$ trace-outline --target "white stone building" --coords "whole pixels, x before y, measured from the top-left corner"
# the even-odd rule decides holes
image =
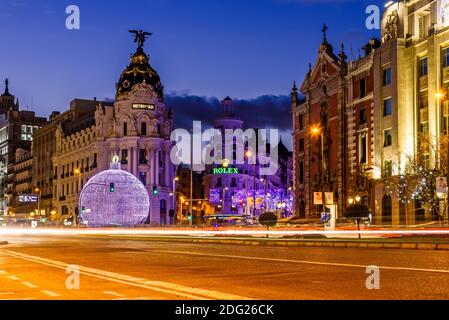
[[[169,214],[172,204],[171,197],[175,168],[170,159],[170,152],[172,145],[170,138],[173,122],[172,111],[164,104],[163,91],[159,76],[149,63],[149,58],[143,50],[142,43],[131,58],[131,63],[123,72],[117,85],[116,101],[111,107],[99,102],[94,112],[77,121],[67,121],[58,125],[56,132],[56,150],[52,158],[55,178],[54,182],[53,201],[57,211],[64,216],[79,216],[78,201],[79,193],[85,183],[97,173],[108,169],[113,157],[119,155],[122,169],[134,174],[145,185],[150,197],[150,208],[147,223],[155,225],[170,223]]]

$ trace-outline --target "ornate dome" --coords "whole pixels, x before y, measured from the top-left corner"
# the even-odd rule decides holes
[[[163,99],[163,87],[159,76],[157,72],[150,66],[149,62],[149,58],[144,51],[142,47],[139,47],[135,53],[131,57],[131,61],[127,68],[123,71],[117,84],[116,89],[116,99],[122,98],[122,99],[126,98],[128,93],[130,92],[134,85],[145,82],[153,87],[154,91],[158,96],[158,98]]]
[[[99,173],[90,179],[81,192],[79,203],[81,221],[88,226],[93,227],[122,226],[133,226],[143,224],[146,222],[149,212],[149,198],[148,193],[144,186],[136,177],[129,173],[121,170],[118,163],[111,164],[111,169]]]

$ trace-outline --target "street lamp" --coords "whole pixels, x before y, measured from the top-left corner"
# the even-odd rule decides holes
[[[81,170],[78,168],[74,170],[74,173],[77,177],[78,175],[78,185],[77,183],[78,199],[80,195],[82,190],[81,185]],[[77,222],[76,211],[73,216],[73,225],[76,226],[77,226]],[[78,212],[80,209],[81,208],[78,208]]]
[[[324,185],[325,181],[324,176],[325,172],[324,147],[324,143],[323,130],[317,125],[312,127],[311,128],[311,135],[313,136],[317,136],[319,135],[321,139],[321,154],[322,172],[321,176],[322,184],[322,201],[323,213],[325,210],[325,187]]]
[[[254,160],[253,175],[253,219],[257,218],[256,217],[256,165],[257,159],[255,162]],[[246,151],[246,156],[248,160],[248,165],[249,163],[249,158],[253,157],[253,153],[251,150],[247,150],[249,151]]]
[[[40,207],[41,193],[41,189],[37,187],[35,189],[36,194],[37,192],[38,194],[38,211],[37,215],[39,216],[41,215],[40,211]]]
[[[172,196],[172,206],[173,214],[175,214],[177,210],[175,210],[175,205],[176,189],[176,182],[179,181],[179,177],[175,177],[173,180],[173,184],[171,196]]]

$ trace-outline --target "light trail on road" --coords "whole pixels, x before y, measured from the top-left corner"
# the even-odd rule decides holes
[[[36,229],[14,228],[0,228],[0,235],[27,235],[46,236],[53,235],[57,236],[78,235],[95,235],[99,236],[118,235],[149,236],[177,236],[200,237],[231,236],[264,237],[268,236],[272,237],[295,236],[313,235],[336,236],[353,236],[364,235],[381,237],[383,236],[406,235],[449,235],[449,229],[405,230],[307,230],[274,230],[270,231],[256,230],[200,230],[158,229],[131,229],[127,228],[119,229],[68,229],[48,228]]]

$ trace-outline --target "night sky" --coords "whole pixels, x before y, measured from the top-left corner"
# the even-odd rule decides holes
[[[128,29],[143,29],[155,33],[144,47],[150,55],[152,65],[160,75],[167,92],[167,101],[174,107],[178,125],[182,126],[193,117],[200,117],[208,107],[216,108],[218,100],[228,96],[237,99],[242,107],[240,113],[251,126],[280,126],[287,131],[291,126],[288,99],[293,80],[302,81],[309,62],[314,62],[322,36],[321,29],[324,21],[329,25],[328,37],[335,49],[344,40],[348,57],[358,57],[359,50],[374,33],[365,28],[365,8],[370,4],[378,4],[382,9],[384,1],[374,0],[139,0],[77,0],[70,2],[59,0],[0,0],[0,78],[10,77],[10,89],[20,100],[22,107],[28,106],[42,116],[48,116],[52,110],[65,110],[73,98],[114,98],[115,83],[124,67],[128,64],[130,54],[136,49]],[[81,12],[81,30],[70,31],[65,28],[65,8],[71,4],[79,5]],[[203,107],[196,110],[194,101]],[[257,108],[257,117],[250,111]],[[0,92],[5,89],[1,81]]]

